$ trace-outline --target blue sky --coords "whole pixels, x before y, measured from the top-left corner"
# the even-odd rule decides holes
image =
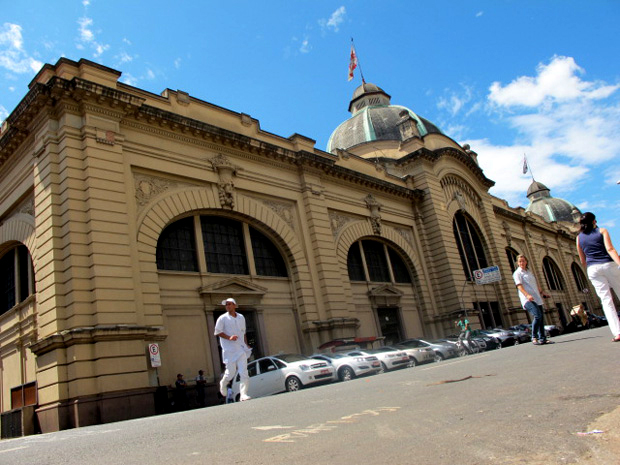
[[[511,206],[527,206],[526,191],[532,176],[521,174],[524,152],[536,180],[546,184],[554,195],[595,213],[620,248],[620,51],[620,1],[525,0],[447,1],[386,0],[382,1],[206,1],[30,0],[26,2],[0,0],[0,120],[6,118],[25,94],[29,83],[43,63],[55,63],[60,57],[85,58],[122,71],[122,81],[155,93],[171,88],[258,119],[262,129],[286,137],[296,132],[317,141],[317,148],[324,150],[331,132],[349,116],[347,108],[354,89],[361,84],[359,67],[352,82],[346,81],[350,41],[353,36],[365,81],[377,84],[392,96],[392,104],[404,105],[436,124],[457,142],[471,144],[487,177],[497,182],[491,193],[507,200]]]

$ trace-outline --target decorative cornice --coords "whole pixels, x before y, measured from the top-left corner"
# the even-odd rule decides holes
[[[95,111],[121,121],[121,124],[137,127],[169,137],[196,144],[200,138],[216,144],[219,151],[227,147],[293,164],[302,167],[315,167],[328,175],[367,187],[417,201],[423,197],[423,191],[405,187],[336,165],[337,157],[318,150],[311,152],[302,150],[295,151],[168,111],[145,104],[145,99],[132,94],[78,78],[68,80],[53,76],[46,84],[36,83],[7,119],[7,127],[0,139],[0,165],[28,135],[28,128],[31,118],[45,105],[57,106],[72,100],[79,103],[82,111]]]
[[[495,185],[495,182],[491,180],[484,175],[483,171],[470,155],[453,148],[442,148],[432,151],[423,147],[397,160],[396,164],[398,165],[405,166],[419,159],[425,159],[434,163],[435,163],[445,156],[449,156],[454,158],[465,164],[476,177],[489,189]]]
[[[39,356],[57,349],[65,349],[74,345],[89,344],[105,341],[141,340],[158,341],[164,340],[166,336],[161,327],[134,325],[121,325],[105,325],[90,327],[81,327],[68,330],[53,334],[38,341],[30,346],[31,351],[36,355]]]

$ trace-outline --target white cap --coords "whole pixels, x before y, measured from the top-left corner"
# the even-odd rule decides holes
[[[225,306],[227,302],[231,302],[235,305],[237,305],[235,299],[231,298],[227,298],[221,302],[221,305]]]

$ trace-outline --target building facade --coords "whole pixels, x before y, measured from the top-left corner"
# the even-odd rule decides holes
[[[544,288],[552,295],[546,311],[552,323],[566,321],[571,306],[584,302],[590,309],[598,306],[576,254],[572,227],[511,206],[487,192],[493,185],[478,164],[476,154],[409,109],[391,104],[390,96],[372,83],[358,87],[350,104],[351,117],[333,132],[326,152],[317,148],[314,140],[295,134],[287,138],[262,131],[257,120],[167,88],[160,96],[119,82],[120,72],[85,60],[77,62],[62,58],[54,65],[45,65],[32,82],[25,97],[3,124],[0,139],[0,254],[3,300],[0,310],[0,405],[3,413],[30,406],[43,432],[155,414],[158,386],[172,386],[178,372],[190,380],[201,368],[213,384],[223,371],[213,328],[224,298],[234,296],[248,323],[248,334],[256,356],[282,352],[312,353],[321,344],[338,337],[381,336],[388,342],[416,336],[437,337],[454,332],[454,317],[465,312],[476,327],[508,326],[527,321],[512,280],[516,254],[526,254]],[[475,285],[473,271],[498,265],[502,280],[488,285]],[[162,366],[154,368],[148,355],[149,344],[158,344]]]

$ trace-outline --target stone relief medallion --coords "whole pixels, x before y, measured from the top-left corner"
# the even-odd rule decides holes
[[[172,188],[177,187],[178,184],[167,179],[139,174],[134,175],[135,189],[135,196],[137,204],[140,209],[144,207],[154,197]]]
[[[23,202],[18,209],[18,212],[21,213],[29,215],[34,217],[34,198],[30,197]]]
[[[269,208],[281,218],[294,230],[293,212],[293,207],[289,204],[277,202],[270,200],[262,200],[263,205]]]
[[[356,219],[349,216],[346,216],[339,213],[331,211],[329,214],[331,228],[334,237],[337,237],[339,233],[343,228],[344,226],[353,221],[356,221]]]
[[[412,233],[411,230],[404,228],[394,228],[397,233],[410,245],[414,248],[414,238]]]

